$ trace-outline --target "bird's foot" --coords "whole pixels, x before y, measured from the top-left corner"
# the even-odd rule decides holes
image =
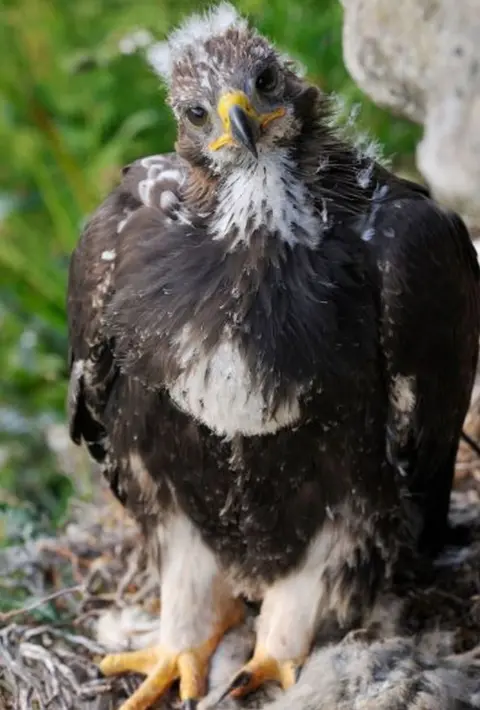
[[[158,699],[179,676],[179,668],[180,656],[189,654],[174,654],[159,646],[155,646],[144,650],[107,655],[100,664],[100,669],[104,675],[112,675],[132,671],[147,675],[146,679],[129,699],[123,704],[119,710],[146,710],[154,701]]]
[[[241,697],[253,691],[265,683],[271,681],[278,682],[282,687],[285,690],[295,684],[297,680],[303,664],[304,659],[300,660],[290,660],[281,662],[257,647],[252,658],[235,676],[229,685],[223,696]]]
[[[173,652],[163,646],[155,646],[144,650],[107,655],[101,662],[99,668],[105,676],[131,671],[147,675],[145,680],[130,698],[123,703],[119,710],[146,710],[165,693],[176,680],[180,680],[180,697],[182,701],[182,710],[194,710],[200,698],[205,695],[209,661],[225,632],[243,620],[243,606],[236,605],[228,617],[224,619],[218,630],[210,639],[200,646],[180,652]]]

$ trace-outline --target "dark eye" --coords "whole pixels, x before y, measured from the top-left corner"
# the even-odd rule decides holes
[[[255,86],[257,90],[263,93],[271,92],[277,87],[278,81],[278,72],[275,66],[269,66],[262,71],[257,77],[255,82]]]
[[[186,114],[187,119],[195,126],[198,127],[204,126],[208,119],[208,112],[201,106],[194,106],[187,109]]]

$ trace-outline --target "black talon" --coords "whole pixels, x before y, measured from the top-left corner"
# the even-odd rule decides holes
[[[295,668],[294,678],[295,676],[295,682],[298,682],[300,676],[303,669],[303,665],[300,665]]]
[[[230,694],[231,690],[231,686],[229,686],[226,691],[224,691],[221,695],[215,702],[215,706],[217,706],[219,704]]]
[[[226,698],[229,694],[235,690],[248,686],[250,683],[252,678],[252,674],[248,671],[242,671],[235,677],[229,685],[224,693],[220,697],[216,703],[219,703]]]
[[[191,698],[184,701],[183,700],[182,707],[181,705],[182,710],[196,710],[198,705],[198,700],[196,699]]]
[[[242,671],[235,677],[230,685],[228,692],[231,692],[238,689],[245,687],[249,685],[251,681],[253,676],[251,672],[247,671]]]

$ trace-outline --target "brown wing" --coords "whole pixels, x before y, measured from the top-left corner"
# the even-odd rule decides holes
[[[410,498],[421,506],[424,518],[422,543],[428,551],[435,552],[446,542],[449,501],[459,438],[469,403],[477,359],[480,318],[479,267],[477,257],[465,226],[458,216],[445,210],[416,190],[408,194],[408,183],[398,185],[392,180],[385,200],[378,210],[370,244],[376,251],[381,273],[382,343],[390,389],[390,405],[387,432],[387,447],[389,458],[401,475],[402,486],[407,483]]]
[[[180,219],[178,195],[184,178],[184,167],[180,158],[173,154],[146,157],[124,168],[122,182],[107,198],[88,222],[72,255],[70,262],[67,305],[70,373],[68,400],[68,415],[71,438],[77,443],[85,442],[92,456],[103,465],[104,471],[111,483],[116,466],[109,452],[109,445],[103,419],[103,415],[112,385],[119,374],[105,327],[105,311],[115,291],[115,276],[117,265],[117,253],[134,248],[136,235],[134,224],[143,211],[156,210],[160,239],[162,227]],[[124,235],[128,232],[129,244],[124,244]],[[124,231],[125,226],[132,220],[132,228]]]

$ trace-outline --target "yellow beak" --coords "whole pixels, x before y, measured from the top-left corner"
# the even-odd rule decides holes
[[[260,114],[256,112],[245,93],[239,91],[225,93],[218,102],[217,110],[223,124],[224,134],[209,145],[210,149],[215,151],[226,145],[241,144],[257,158],[257,150],[256,146],[261,130],[271,121],[285,114],[285,109],[281,108],[266,114]]]

